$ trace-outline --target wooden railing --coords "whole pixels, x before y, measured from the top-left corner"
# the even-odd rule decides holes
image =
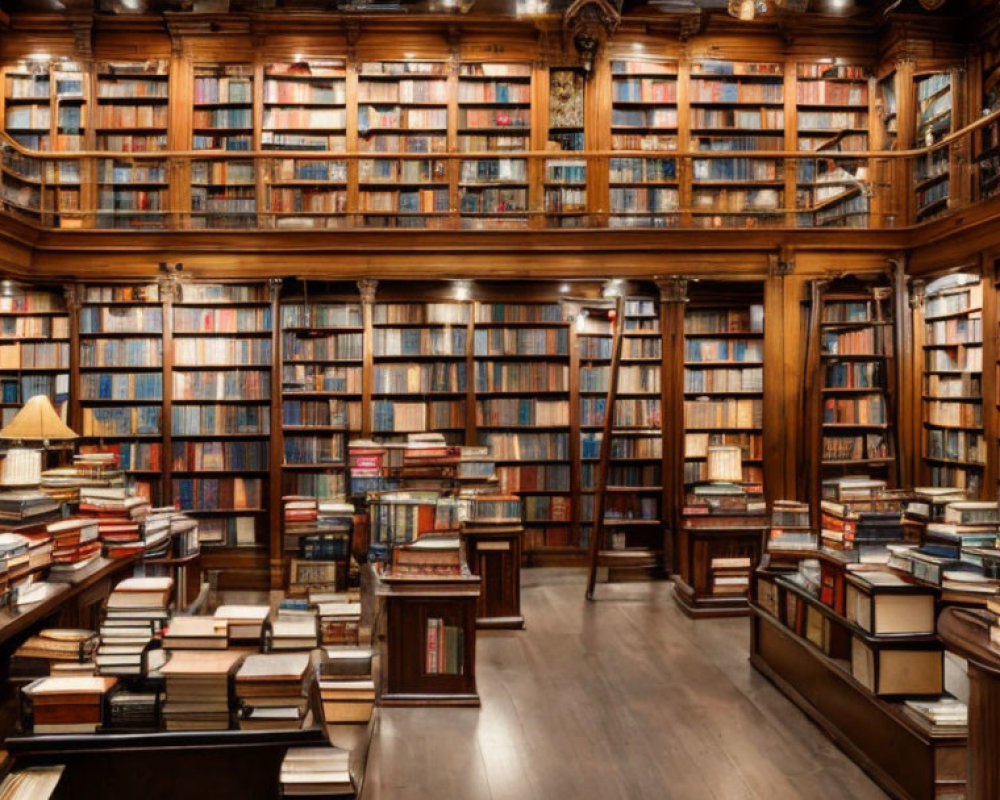
[[[988,200],[1000,191],[1000,115],[997,111],[925,148],[897,151],[551,151],[456,153],[404,153],[289,151],[34,152],[0,132],[0,200],[3,212],[40,228],[148,230],[244,229],[248,230],[412,228],[452,229],[651,228],[829,228],[880,229],[910,226]],[[492,162],[496,173],[478,175],[477,162]],[[399,183],[404,163],[418,164]]]

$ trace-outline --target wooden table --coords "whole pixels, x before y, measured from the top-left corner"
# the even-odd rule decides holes
[[[938,632],[948,650],[966,659],[969,679],[967,789],[966,800],[996,800],[1000,795],[1000,651],[990,647],[990,626],[996,622],[996,616],[987,611],[974,611],[966,609],[947,608],[941,612],[938,621]]]
[[[289,746],[324,746],[328,743],[322,727],[315,725],[304,730],[288,731],[259,731],[165,732],[142,734],[53,735],[16,737],[7,740],[6,747],[13,758],[15,768],[48,764],[66,764],[66,769],[52,800],[106,800],[110,798],[141,798],[145,800],[170,800],[204,798],[215,800],[277,800],[280,796],[279,774],[282,760]]]

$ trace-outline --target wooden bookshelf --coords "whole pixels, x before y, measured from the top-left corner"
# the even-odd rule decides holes
[[[778,63],[732,61],[718,59],[692,61],[689,87],[691,144],[694,149],[710,151],[762,151],[783,149],[785,135],[783,66]],[[692,163],[691,188],[692,223],[701,227],[764,227],[784,224],[785,191],[784,166],[782,160],[766,157],[694,159]]]
[[[949,72],[935,72],[916,76],[914,83],[916,96],[915,140],[918,145],[931,145],[953,131],[954,116],[953,111],[954,96],[953,75]],[[929,219],[948,210],[950,194],[950,168],[951,148],[946,146],[933,150],[915,164],[913,178],[916,197],[916,222]]]
[[[712,292],[698,292],[684,312],[684,409],[685,413],[684,478],[685,492],[708,480],[706,459],[708,446],[735,445],[741,448],[744,487],[749,494],[763,494],[763,364],[764,318],[762,293],[752,290],[740,296],[728,296],[724,305],[713,297],[725,296],[720,288]]]
[[[81,64],[68,58],[28,57],[8,65],[4,70],[4,128],[16,142],[31,150],[68,152],[83,150],[87,124],[88,80]]]
[[[896,473],[896,445],[894,433],[894,308],[892,290],[886,285],[867,287],[832,284],[823,295],[819,312],[819,376],[822,436],[820,446],[820,480],[848,475],[866,475],[887,480],[892,486]]]
[[[467,395],[470,379],[467,360],[472,350],[472,304],[465,301],[394,302],[389,300],[374,304],[372,338],[374,365],[372,433],[382,441],[405,441],[405,434],[428,431],[441,432],[450,444],[464,444],[468,425]]]
[[[273,308],[268,287],[260,283],[179,283],[179,295],[173,304],[172,401],[171,435],[172,447],[172,496],[181,509],[198,517],[203,548],[207,551],[222,550],[222,561],[213,562],[208,551],[203,556],[206,568],[238,566],[237,561],[228,561],[227,552],[265,553],[269,545],[268,526],[272,380]]]
[[[81,409],[80,449],[114,452],[132,487],[148,498],[154,506],[165,505],[168,496],[162,479],[164,464],[163,308],[158,285],[154,284],[87,284],[80,287],[80,306],[77,313],[80,358],[79,371],[79,405]]]
[[[342,59],[310,59],[269,63],[264,67],[261,149],[277,151],[318,151],[336,153],[346,150],[347,130],[346,62]],[[270,171],[265,180],[267,225],[276,228],[335,228],[346,224],[347,198],[347,162],[339,160],[320,160],[276,157],[270,164]]]
[[[168,149],[169,78],[167,62],[153,60],[138,62],[119,61],[99,63],[96,70],[96,140],[98,149],[123,152],[148,152]],[[140,159],[99,159],[97,163],[98,226],[134,229],[165,227],[169,178],[166,160]]]
[[[524,506],[525,554],[573,545],[573,513],[569,453],[570,422],[569,325],[558,302],[478,302],[475,313],[474,360],[478,444],[488,446],[496,462],[501,492],[520,495]]]
[[[361,63],[358,81],[358,148],[365,152],[425,153],[430,155],[447,152],[448,146],[450,85],[446,61],[403,60]],[[448,162],[440,159],[407,159],[375,158],[360,160],[358,170],[358,193],[359,213],[366,227],[440,228],[449,225],[450,187]]]
[[[548,147],[568,155],[546,160],[544,178],[544,205],[548,225],[555,227],[578,227],[587,223],[587,187],[586,162],[568,154],[585,149],[585,75],[581,69],[551,68],[549,72],[548,125]]]
[[[983,418],[983,284],[978,274],[954,273],[927,284],[923,300],[923,392],[922,440],[923,473],[930,485],[966,488],[974,497],[982,490],[988,450]]]
[[[0,424],[7,425],[28,399],[38,393],[48,396],[64,421],[69,422],[71,351],[71,327],[65,300],[61,291],[55,289],[33,288],[15,286],[10,296],[0,296]]]
[[[836,62],[832,60],[796,64],[796,110],[798,149],[802,151],[864,151],[869,149],[870,103],[870,81],[865,67]],[[805,227],[866,227],[869,223],[870,199],[862,180],[869,168],[868,161],[829,160],[819,156],[814,160],[800,161],[797,166],[797,207],[813,209],[809,214],[798,214],[798,225]]]
[[[311,495],[321,500],[343,501],[347,493],[346,451],[348,438],[362,431],[361,402],[363,339],[362,308],[357,298],[347,300],[325,295],[310,301],[304,296],[284,297],[281,304],[282,487],[282,494]]]
[[[678,67],[676,62],[650,59],[636,60],[612,60],[611,147],[615,150],[675,150],[678,142]],[[609,159],[609,190],[610,226],[615,227],[671,227],[679,224],[680,182],[677,160],[672,158],[650,158],[623,157]]]
[[[458,81],[457,130],[458,151],[479,157],[461,160],[459,167],[459,207],[462,227],[473,229],[487,227],[521,228],[528,226],[528,162],[508,154],[530,150],[532,67],[526,63],[481,62],[460,64]]]

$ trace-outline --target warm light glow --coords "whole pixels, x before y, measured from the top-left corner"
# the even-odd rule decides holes
[[[576,331],[580,332],[584,331],[588,314],[587,310],[583,309],[576,315],[575,322]]]
[[[602,289],[602,296],[606,298],[619,296],[622,292],[622,279],[609,279],[604,285]]]
[[[453,299],[460,301],[467,301],[471,299],[471,282],[467,280],[457,280],[453,282]]]
[[[542,0],[516,0],[516,16],[540,15],[546,13],[546,3]]]
[[[559,291],[564,294],[571,292],[571,287],[569,283],[562,283],[559,288]]]
[[[49,61],[51,58],[50,54],[46,53],[33,53],[26,56],[26,59],[32,61]]]
[[[642,52],[644,49],[643,43],[635,42],[632,46],[633,51],[638,52]]]

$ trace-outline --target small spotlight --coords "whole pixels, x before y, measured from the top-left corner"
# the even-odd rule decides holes
[[[10,298],[14,296],[15,292],[15,282],[9,279],[0,280],[0,297]]]
[[[588,313],[586,309],[581,309],[575,317],[575,327],[578,333],[585,330]]]
[[[611,279],[604,283],[602,290],[602,296],[606,298],[621,296],[622,291],[622,279]]]
[[[559,292],[563,294],[567,294],[571,291],[571,287],[569,283],[563,282],[559,287]]]
[[[460,301],[467,301],[471,299],[471,281],[465,280],[457,280],[453,282],[453,299]]]

